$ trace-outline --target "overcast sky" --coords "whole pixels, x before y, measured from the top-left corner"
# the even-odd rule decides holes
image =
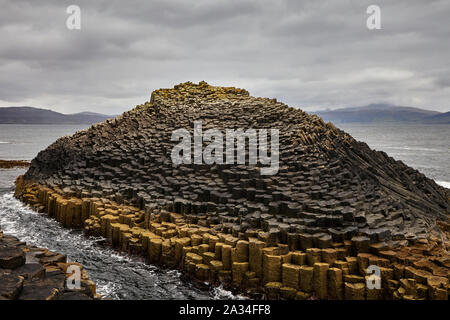
[[[89,111],[110,114],[118,114],[148,100],[153,89],[171,87],[179,82],[204,80],[211,84],[246,88],[254,96],[274,97],[290,105],[309,111],[320,109],[363,105],[382,102],[443,111],[450,111],[450,1],[415,0],[393,1],[354,1],[207,0],[147,1],[17,0],[0,0],[0,106],[35,106],[67,113]],[[81,30],[70,30],[66,27],[67,7],[76,3],[81,9]],[[367,6],[377,4],[381,9],[381,30],[367,30]]]

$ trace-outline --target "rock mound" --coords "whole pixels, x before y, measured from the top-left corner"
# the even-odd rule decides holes
[[[436,220],[447,220],[450,206],[448,191],[416,170],[388,156],[383,152],[375,151],[318,117],[290,107],[273,99],[251,97],[246,90],[229,87],[213,87],[204,82],[197,84],[187,82],[170,89],[155,90],[149,101],[114,119],[97,124],[88,129],[60,139],[38,154],[23,179],[61,190],[66,194],[80,198],[87,195],[133,205],[149,211],[165,209],[183,214],[192,223],[212,227],[218,231],[242,238],[256,235],[268,243],[288,243],[294,234],[300,238],[298,246],[306,248],[313,246],[327,247],[331,242],[360,237],[362,242],[400,241],[427,238],[432,230],[436,230]],[[273,175],[262,175],[260,171],[261,164],[187,164],[175,165],[171,159],[171,152],[178,141],[171,141],[172,131],[183,128],[194,134],[194,121],[202,121],[203,130],[214,129],[279,129],[279,171]]]

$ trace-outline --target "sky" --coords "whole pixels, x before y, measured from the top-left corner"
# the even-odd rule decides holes
[[[0,0],[0,106],[32,106],[68,113],[88,111],[109,114],[119,114],[149,100],[152,91],[159,88],[167,88],[186,81],[198,82],[204,80],[210,84],[245,88],[254,96],[275,98],[291,106],[310,111],[382,103],[416,107],[445,112],[450,110],[450,1],[426,0],[389,1],[341,0],[302,1],[294,0],[149,0],[145,1],[89,0]],[[66,12],[68,5],[80,6],[81,25],[79,30],[69,30],[65,24],[70,15]],[[369,30],[366,24],[369,15],[366,11],[371,4],[379,5],[382,29]]]

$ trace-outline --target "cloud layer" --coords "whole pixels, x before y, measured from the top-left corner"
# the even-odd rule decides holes
[[[366,9],[373,1],[222,0],[130,1],[107,0],[87,1],[44,0],[40,1],[0,0],[0,106],[31,105],[68,113],[84,111],[117,114],[149,99],[151,91],[161,87],[170,87],[181,82],[206,80],[209,84],[238,86],[248,89],[252,95],[271,97],[308,111],[383,102],[446,111],[450,110],[450,2],[434,0],[380,1],[382,30],[366,29]],[[75,3],[81,7],[81,30],[67,30],[66,25],[66,7]]]

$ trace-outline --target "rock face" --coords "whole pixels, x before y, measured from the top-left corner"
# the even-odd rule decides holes
[[[68,227],[82,227],[89,234],[105,237],[114,247],[147,257],[149,262],[181,267],[188,274],[202,281],[228,284],[232,287],[263,293],[268,298],[305,299],[312,297],[323,299],[447,299],[449,287],[448,221],[450,204],[448,191],[415,170],[381,152],[377,152],[316,116],[312,116],[271,99],[251,97],[246,90],[211,86],[204,82],[197,84],[187,82],[172,89],[161,89],[152,93],[151,100],[120,116],[58,140],[35,158],[26,174],[16,181],[16,196],[39,211],[47,213]],[[185,129],[194,137],[194,123],[201,120],[204,131],[217,128],[222,132],[231,129],[279,129],[279,170],[274,175],[262,175],[261,164],[207,164],[203,163],[175,164],[171,157],[173,149],[179,142],[170,140],[175,129]],[[382,288],[374,290],[366,288],[367,267],[374,265],[381,270]]]
[[[314,243],[329,235],[335,240],[349,239],[358,233],[373,242],[395,240],[426,238],[429,229],[435,227],[435,218],[447,219],[450,206],[447,191],[417,171],[389,157],[383,152],[377,152],[330,124],[326,124],[319,118],[289,107],[272,99],[250,97],[246,90],[231,88],[213,87],[201,81],[200,85],[185,83],[172,88],[154,91],[150,102],[143,104],[113,120],[96,125],[89,129],[58,140],[35,158],[24,178],[80,195],[85,192],[104,198],[127,200],[141,208],[165,208],[193,216],[192,220],[216,225],[217,229],[236,236],[254,228],[261,228],[276,242],[286,242],[288,234],[296,233],[312,235]],[[275,176],[262,176],[255,165],[201,165],[195,164],[175,166],[171,160],[171,150],[178,142],[170,141],[173,130],[184,128],[193,133],[194,120],[202,120],[203,129],[216,128],[221,130],[242,128],[267,129],[280,129],[280,170]]]
[[[66,279],[69,275],[66,271],[69,266],[75,263],[67,263],[66,256],[52,252],[46,249],[28,246],[14,237],[5,235],[0,231],[0,300],[13,300],[17,299],[22,300],[65,300],[69,297],[75,297],[78,299],[90,300],[101,297],[96,295],[94,282],[90,281],[86,271],[82,269],[79,264],[75,264],[80,267],[81,274],[80,285],[80,289],[69,289],[66,283]]]

